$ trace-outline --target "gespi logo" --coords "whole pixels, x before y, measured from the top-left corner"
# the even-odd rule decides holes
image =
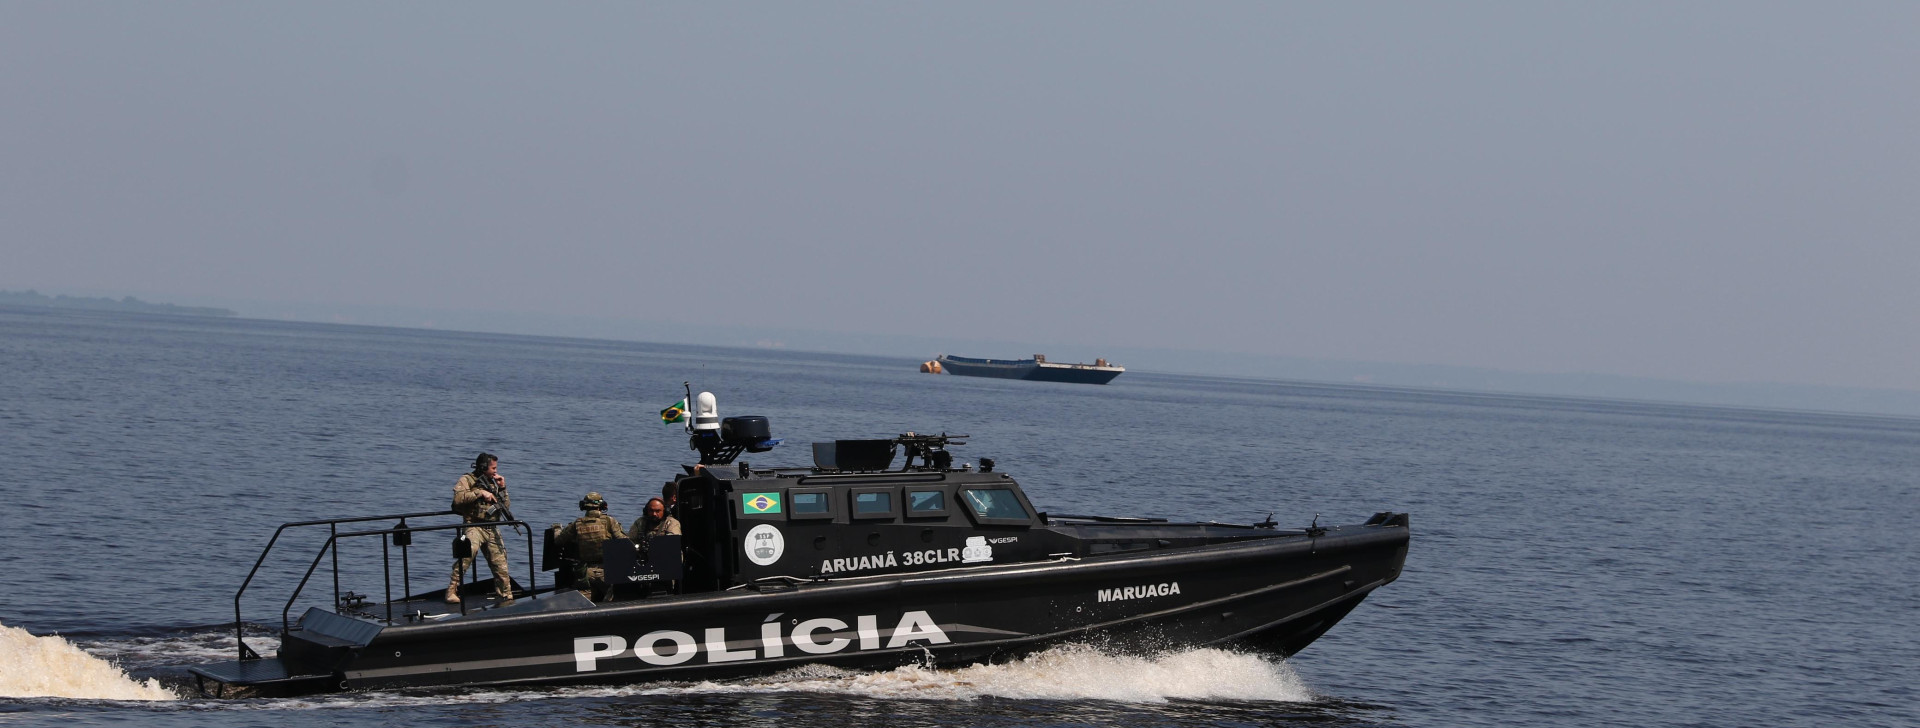
[[[919,639],[931,644],[947,644],[951,640],[926,611],[906,611],[890,630],[880,630],[878,615],[857,615],[853,625],[836,618],[816,618],[792,623],[790,631],[777,613],[760,626],[756,641],[750,637],[745,643],[729,639],[727,627],[704,628],[699,641],[690,633],[673,630],[656,630],[631,641],[617,634],[576,638],[572,641],[577,672],[596,671],[599,661],[633,656],[650,665],[669,666],[686,663],[698,657],[711,664],[786,656],[787,646],[806,654],[833,654],[852,648],[863,651],[904,647]]]

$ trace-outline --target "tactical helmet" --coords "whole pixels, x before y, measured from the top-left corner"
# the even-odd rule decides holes
[[[590,492],[584,498],[580,500],[578,505],[580,510],[598,510],[603,511],[607,510],[607,503],[598,492]]]

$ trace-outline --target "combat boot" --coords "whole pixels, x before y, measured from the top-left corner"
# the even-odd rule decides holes
[[[449,586],[445,595],[445,602],[449,604],[460,604],[462,600],[458,592],[457,586]]]

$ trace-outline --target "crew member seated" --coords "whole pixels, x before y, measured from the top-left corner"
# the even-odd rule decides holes
[[[570,547],[578,557],[574,562],[574,584],[584,595],[597,600],[606,594],[606,585],[603,559],[605,542],[611,539],[623,539],[628,538],[617,520],[606,514],[607,504],[598,492],[590,492],[578,504],[584,514],[559,532],[554,539],[554,543],[564,548]]]
[[[678,520],[668,513],[667,505],[659,498],[654,498],[647,501],[643,516],[635,522],[631,531],[637,539],[667,535],[682,535],[681,526]]]

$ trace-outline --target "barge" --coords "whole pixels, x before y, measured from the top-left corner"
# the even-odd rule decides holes
[[[1050,362],[1044,354],[1037,354],[1031,359],[1010,360],[973,358],[940,354],[929,364],[938,364],[938,369],[954,375],[1073,383],[1106,384],[1126,371],[1124,367],[1111,364],[1104,359],[1097,359],[1094,364]]]

